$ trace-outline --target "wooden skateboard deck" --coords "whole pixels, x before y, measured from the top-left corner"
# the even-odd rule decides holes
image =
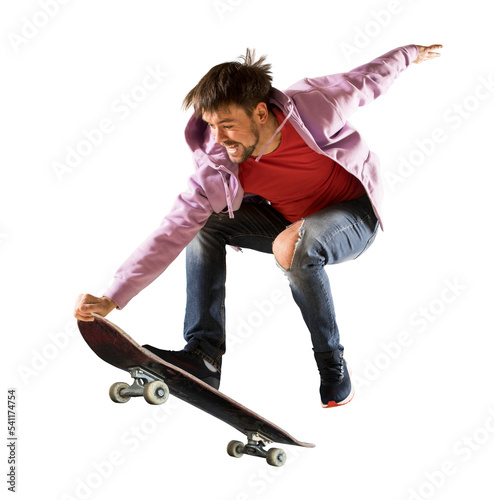
[[[253,455],[266,457],[266,453],[262,448],[266,441],[312,448],[313,444],[299,441],[277,426],[180,368],[170,364],[141,346],[126,333],[106,318],[93,313],[94,321],[88,322],[78,321],[78,327],[84,339],[92,350],[102,359],[113,366],[130,372],[136,381],[130,389],[121,391],[132,396],[143,395],[138,383],[143,384],[136,375],[136,370],[147,375],[141,375],[147,383],[153,380],[165,382],[161,385],[174,396],[206,412],[233,427],[248,437],[248,443],[244,446],[239,442],[230,443],[228,453],[233,456],[240,456],[244,453]],[[278,454],[278,461],[283,461],[283,457]],[[272,463],[268,460],[271,465],[284,465],[281,463]],[[114,401],[125,402],[128,398],[121,401],[115,398]],[[164,391],[159,388],[161,397]],[[120,384],[128,388],[128,384]],[[276,451],[284,453],[282,449]],[[153,404],[161,404],[161,401]]]

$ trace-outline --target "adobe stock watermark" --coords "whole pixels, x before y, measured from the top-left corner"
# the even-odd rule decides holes
[[[220,20],[224,20],[226,15],[234,11],[239,5],[243,3],[244,0],[213,0],[213,6]]]
[[[75,318],[71,318],[65,325],[63,329],[52,331],[47,334],[44,343],[35,348],[31,348],[28,355],[28,359],[21,363],[17,367],[17,371],[25,385],[29,385],[37,379],[42,373],[46,372],[47,368],[58,359],[63,352],[67,350],[70,344],[74,338],[82,340],[77,326],[77,322]],[[95,294],[102,297],[107,287],[103,287]],[[114,272],[109,270],[109,275],[113,276]],[[109,283],[111,283],[113,278],[110,278]]]
[[[417,486],[408,489],[408,500],[429,500],[454,476],[458,474],[463,466],[472,460],[472,459],[478,452],[486,447],[492,439],[494,434],[494,407],[490,407],[487,411],[483,418],[483,422],[472,431],[460,437],[453,445],[451,451],[450,458],[440,463],[435,469],[424,474],[424,480]]]
[[[39,348],[31,348],[29,354],[29,360],[18,365],[17,370],[23,382],[26,386],[30,384],[42,373],[47,369],[49,365],[57,359],[60,355],[69,345],[72,338],[78,335],[75,320],[67,322],[64,329],[59,331],[51,332],[47,334],[48,339]]]
[[[283,467],[273,467],[265,465],[261,466],[254,472],[248,476],[245,487],[242,491],[231,497],[234,500],[251,500],[265,494],[278,480],[288,473],[291,467],[299,460],[303,453],[297,449],[292,447],[287,452],[287,461]]]
[[[388,170],[383,172],[383,177],[389,189],[394,191],[409,179],[431,158],[441,145],[445,144],[451,137],[453,132],[457,130],[478,111],[480,107],[494,95],[494,71],[486,76],[479,76],[473,90],[462,99],[446,109],[442,115],[443,125],[434,128],[428,136],[414,141],[414,147],[408,154],[399,156],[396,171]]]
[[[412,345],[416,339],[415,335],[424,333],[442,316],[448,311],[452,309],[452,307],[467,289],[467,285],[461,284],[458,278],[451,279],[445,279],[441,290],[435,297],[422,304],[409,316],[407,328],[398,332],[393,339],[380,344],[380,351],[371,359],[364,359],[364,367],[360,375],[354,372],[352,379],[356,389],[360,391],[370,386],[403,355],[404,351]]]
[[[68,4],[71,0],[38,0],[39,9],[30,15],[22,17],[20,21],[21,25],[18,32],[8,32],[7,38],[14,53],[18,54],[22,48],[30,42],[59,14],[61,7]]]
[[[271,292],[268,297],[258,300],[252,301],[252,308],[250,312],[244,316],[237,318],[237,324],[235,330],[231,333],[227,334],[228,349],[230,353],[235,350],[237,346],[244,344],[250,338],[254,335],[255,331],[263,325],[267,319],[273,316],[278,306],[284,304],[287,299],[287,294],[278,288],[274,288]]]
[[[353,30],[353,38],[351,43],[345,42],[340,42],[340,48],[348,63],[353,56],[359,54],[377,37],[390,25],[394,17],[404,12],[407,3],[411,3],[415,0],[389,0],[384,7],[378,10],[370,10],[370,17],[363,26],[355,26]]]
[[[102,118],[93,128],[83,129],[79,137],[72,144],[65,147],[65,160],[52,162],[52,169],[59,181],[63,182],[65,176],[74,172],[105,140],[111,134],[118,128],[118,124],[128,119],[128,117],[148,99],[150,93],[159,88],[169,74],[162,69],[158,63],[154,67],[146,66],[144,75],[139,84],[135,85],[126,92],[122,92],[111,104],[110,109],[113,115]]]
[[[92,497],[95,492],[101,488],[103,484],[117,474],[120,467],[125,464],[128,459],[129,455],[136,453],[159,429],[160,426],[176,413],[181,406],[176,400],[168,400],[165,404],[154,407],[150,416],[145,417],[138,425],[133,425],[124,431],[119,438],[119,446],[106,454],[103,459],[93,460],[91,463],[90,470],[75,479],[73,484],[71,493],[62,493],[59,500],[86,500]]]

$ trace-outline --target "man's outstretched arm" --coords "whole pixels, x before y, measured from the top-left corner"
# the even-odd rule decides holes
[[[306,78],[298,82],[285,91],[293,100],[305,124],[311,132],[317,135],[320,131],[322,118],[326,136],[331,136],[338,132],[346,123],[350,117],[358,108],[371,102],[386,92],[396,79],[412,62],[417,63],[438,57],[439,53],[434,51],[442,45],[420,46],[413,44],[394,49],[370,62],[345,73],[329,75],[315,78]],[[311,128],[312,121],[316,127]]]

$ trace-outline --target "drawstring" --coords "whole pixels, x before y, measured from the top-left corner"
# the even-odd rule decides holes
[[[257,157],[255,160],[257,163],[260,160],[267,148],[284,126],[285,124],[288,120],[293,112],[293,104],[291,100],[289,102],[289,110],[284,120],[283,121],[276,130],[259,155]]]
[[[227,204],[228,212],[230,218],[234,218],[232,193],[233,193],[233,198],[236,194],[238,186],[234,186],[231,190],[231,184],[236,181],[235,177],[225,166],[219,165],[218,170],[222,178]],[[255,160],[257,163],[263,155],[269,145],[284,126],[290,117],[293,112],[294,107],[292,102],[290,99],[288,113],[283,121],[276,130],[261,152],[259,156]],[[230,175],[228,183],[225,176],[225,172]]]
[[[221,166],[218,169],[222,178],[224,188],[226,197],[228,212],[230,218],[234,218],[233,207],[232,194],[229,183],[227,181],[223,172],[225,171],[230,174],[230,183],[234,177],[225,167]],[[236,193],[236,190],[234,188],[235,193],[233,195],[234,197]]]

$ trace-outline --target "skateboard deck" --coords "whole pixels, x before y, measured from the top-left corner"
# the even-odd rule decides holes
[[[299,441],[279,427],[182,369],[163,360],[141,346],[119,327],[104,317],[94,314],[94,321],[88,322],[78,321],[78,327],[84,339],[92,350],[104,361],[118,368],[129,372],[135,380],[132,387],[125,383],[114,384],[110,389],[110,395],[115,402],[126,402],[133,396],[144,396],[149,403],[160,404],[166,401],[169,393],[228,424],[247,436],[248,441],[245,445],[237,441],[232,441],[227,448],[229,454],[236,457],[247,454],[266,458],[271,465],[282,466],[287,456],[279,449],[264,450],[264,446],[269,442],[313,448],[313,444]]]

